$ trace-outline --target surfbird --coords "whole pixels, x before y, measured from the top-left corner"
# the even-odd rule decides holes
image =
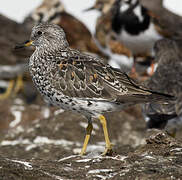
[[[88,121],[88,125],[86,129],[86,135],[81,152],[81,156],[86,152],[86,148],[93,128],[92,123],[92,118],[98,118],[102,124],[103,128],[106,145],[103,155],[108,155],[112,154],[112,147],[108,133],[106,120],[103,114],[107,112],[120,111],[125,107],[139,103],[152,102],[166,102],[175,98],[172,96],[151,91],[145,88],[140,86],[136,83],[124,73],[107,65],[103,64],[102,59],[92,56],[70,48],[63,29],[54,24],[46,23],[41,23],[33,27],[29,42],[19,47],[34,45],[36,49],[30,58],[29,65],[29,69],[34,83],[44,98],[52,104],[60,107],[66,110],[70,110],[74,112],[80,113],[86,117]]]

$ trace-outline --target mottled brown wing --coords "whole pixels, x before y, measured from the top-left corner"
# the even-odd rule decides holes
[[[96,59],[90,56],[84,55],[86,56],[79,56],[65,60],[58,61],[57,66],[58,70],[52,83],[56,89],[60,91],[65,95],[72,97],[85,98],[99,98],[103,100],[115,100],[119,102],[144,102],[149,100],[144,98],[152,94],[151,92],[141,88],[132,81],[126,74],[119,71],[110,67],[111,66],[106,66]]]

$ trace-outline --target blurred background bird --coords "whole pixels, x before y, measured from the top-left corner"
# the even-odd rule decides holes
[[[181,72],[182,66],[182,39],[175,40],[165,39],[161,40],[157,41],[154,47],[155,53],[155,60],[158,64],[156,71],[145,83],[145,85],[153,90],[173,94],[177,98],[175,102],[176,103],[172,103],[160,105],[149,103],[143,106],[143,110],[146,122],[147,122],[147,128],[152,128],[165,129],[170,135],[175,136],[177,130],[182,129],[182,90],[182,70]]]
[[[14,45],[18,42],[23,41],[28,35],[30,33],[25,27],[18,23],[2,15],[0,15],[0,26],[3,27],[0,31],[0,45],[1,49],[0,54],[1,59],[0,62],[0,100],[3,100],[9,97],[15,97],[20,91],[23,94],[27,102],[31,102],[36,96],[36,91],[35,89],[32,85],[32,83],[27,72],[28,68],[27,61],[27,59],[31,54],[33,52],[31,48],[26,49],[18,51],[14,51]]]
[[[175,11],[172,11],[166,8],[165,2],[167,2],[168,1],[160,0],[155,0],[151,1],[145,0],[140,0],[140,2],[144,8],[145,8],[148,10],[148,14],[152,17],[154,22],[156,26],[155,26],[160,32],[164,36],[169,38],[174,37],[178,37],[178,38],[182,37],[181,26],[182,28],[182,17],[179,15],[175,13]],[[175,9],[176,10],[177,10],[177,5]],[[173,4],[174,5],[175,5],[174,1]]]
[[[181,20],[182,20],[180,16],[176,15],[168,10],[163,6],[163,0],[156,0],[148,3],[146,0],[116,0],[113,6],[112,28],[115,34],[116,38],[120,40],[124,45],[132,51],[136,64],[151,65],[151,70],[149,73],[151,76],[155,69],[153,62],[154,57],[153,48],[155,42],[160,39],[165,38],[181,37],[180,29],[181,25]],[[174,28],[175,27],[174,22],[176,21],[178,25]],[[139,69],[137,72],[141,71]]]
[[[135,62],[140,63],[148,65],[152,64],[152,70],[151,74],[152,74],[154,70],[154,66],[152,62],[153,58],[153,53],[152,49],[155,42],[160,39],[164,37],[165,37],[166,34],[162,32],[159,25],[155,23],[154,19],[149,12],[147,8],[143,7],[139,0],[116,0],[113,6],[112,13],[113,11],[112,22],[112,29],[116,38],[120,40],[127,48],[131,50],[135,60]]]

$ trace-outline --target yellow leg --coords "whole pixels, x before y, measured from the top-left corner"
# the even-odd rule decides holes
[[[0,100],[3,100],[9,97],[12,91],[14,84],[14,80],[10,80],[8,87],[5,93],[1,94],[0,96]]]
[[[99,119],[103,127],[104,134],[106,145],[105,151],[104,151],[102,155],[111,155],[112,153],[112,144],[110,143],[107,127],[107,123],[105,118],[102,114],[101,116],[100,114]]]
[[[20,75],[17,77],[16,84],[14,90],[14,94],[16,95],[22,88],[23,90],[23,79],[22,75]]]
[[[86,134],[84,142],[80,155],[84,155],[86,151],[87,145],[89,141],[93,127],[91,122],[89,122],[87,127],[86,130]]]

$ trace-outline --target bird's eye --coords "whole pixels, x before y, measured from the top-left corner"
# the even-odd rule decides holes
[[[42,35],[42,32],[40,31],[37,32],[38,35]]]

